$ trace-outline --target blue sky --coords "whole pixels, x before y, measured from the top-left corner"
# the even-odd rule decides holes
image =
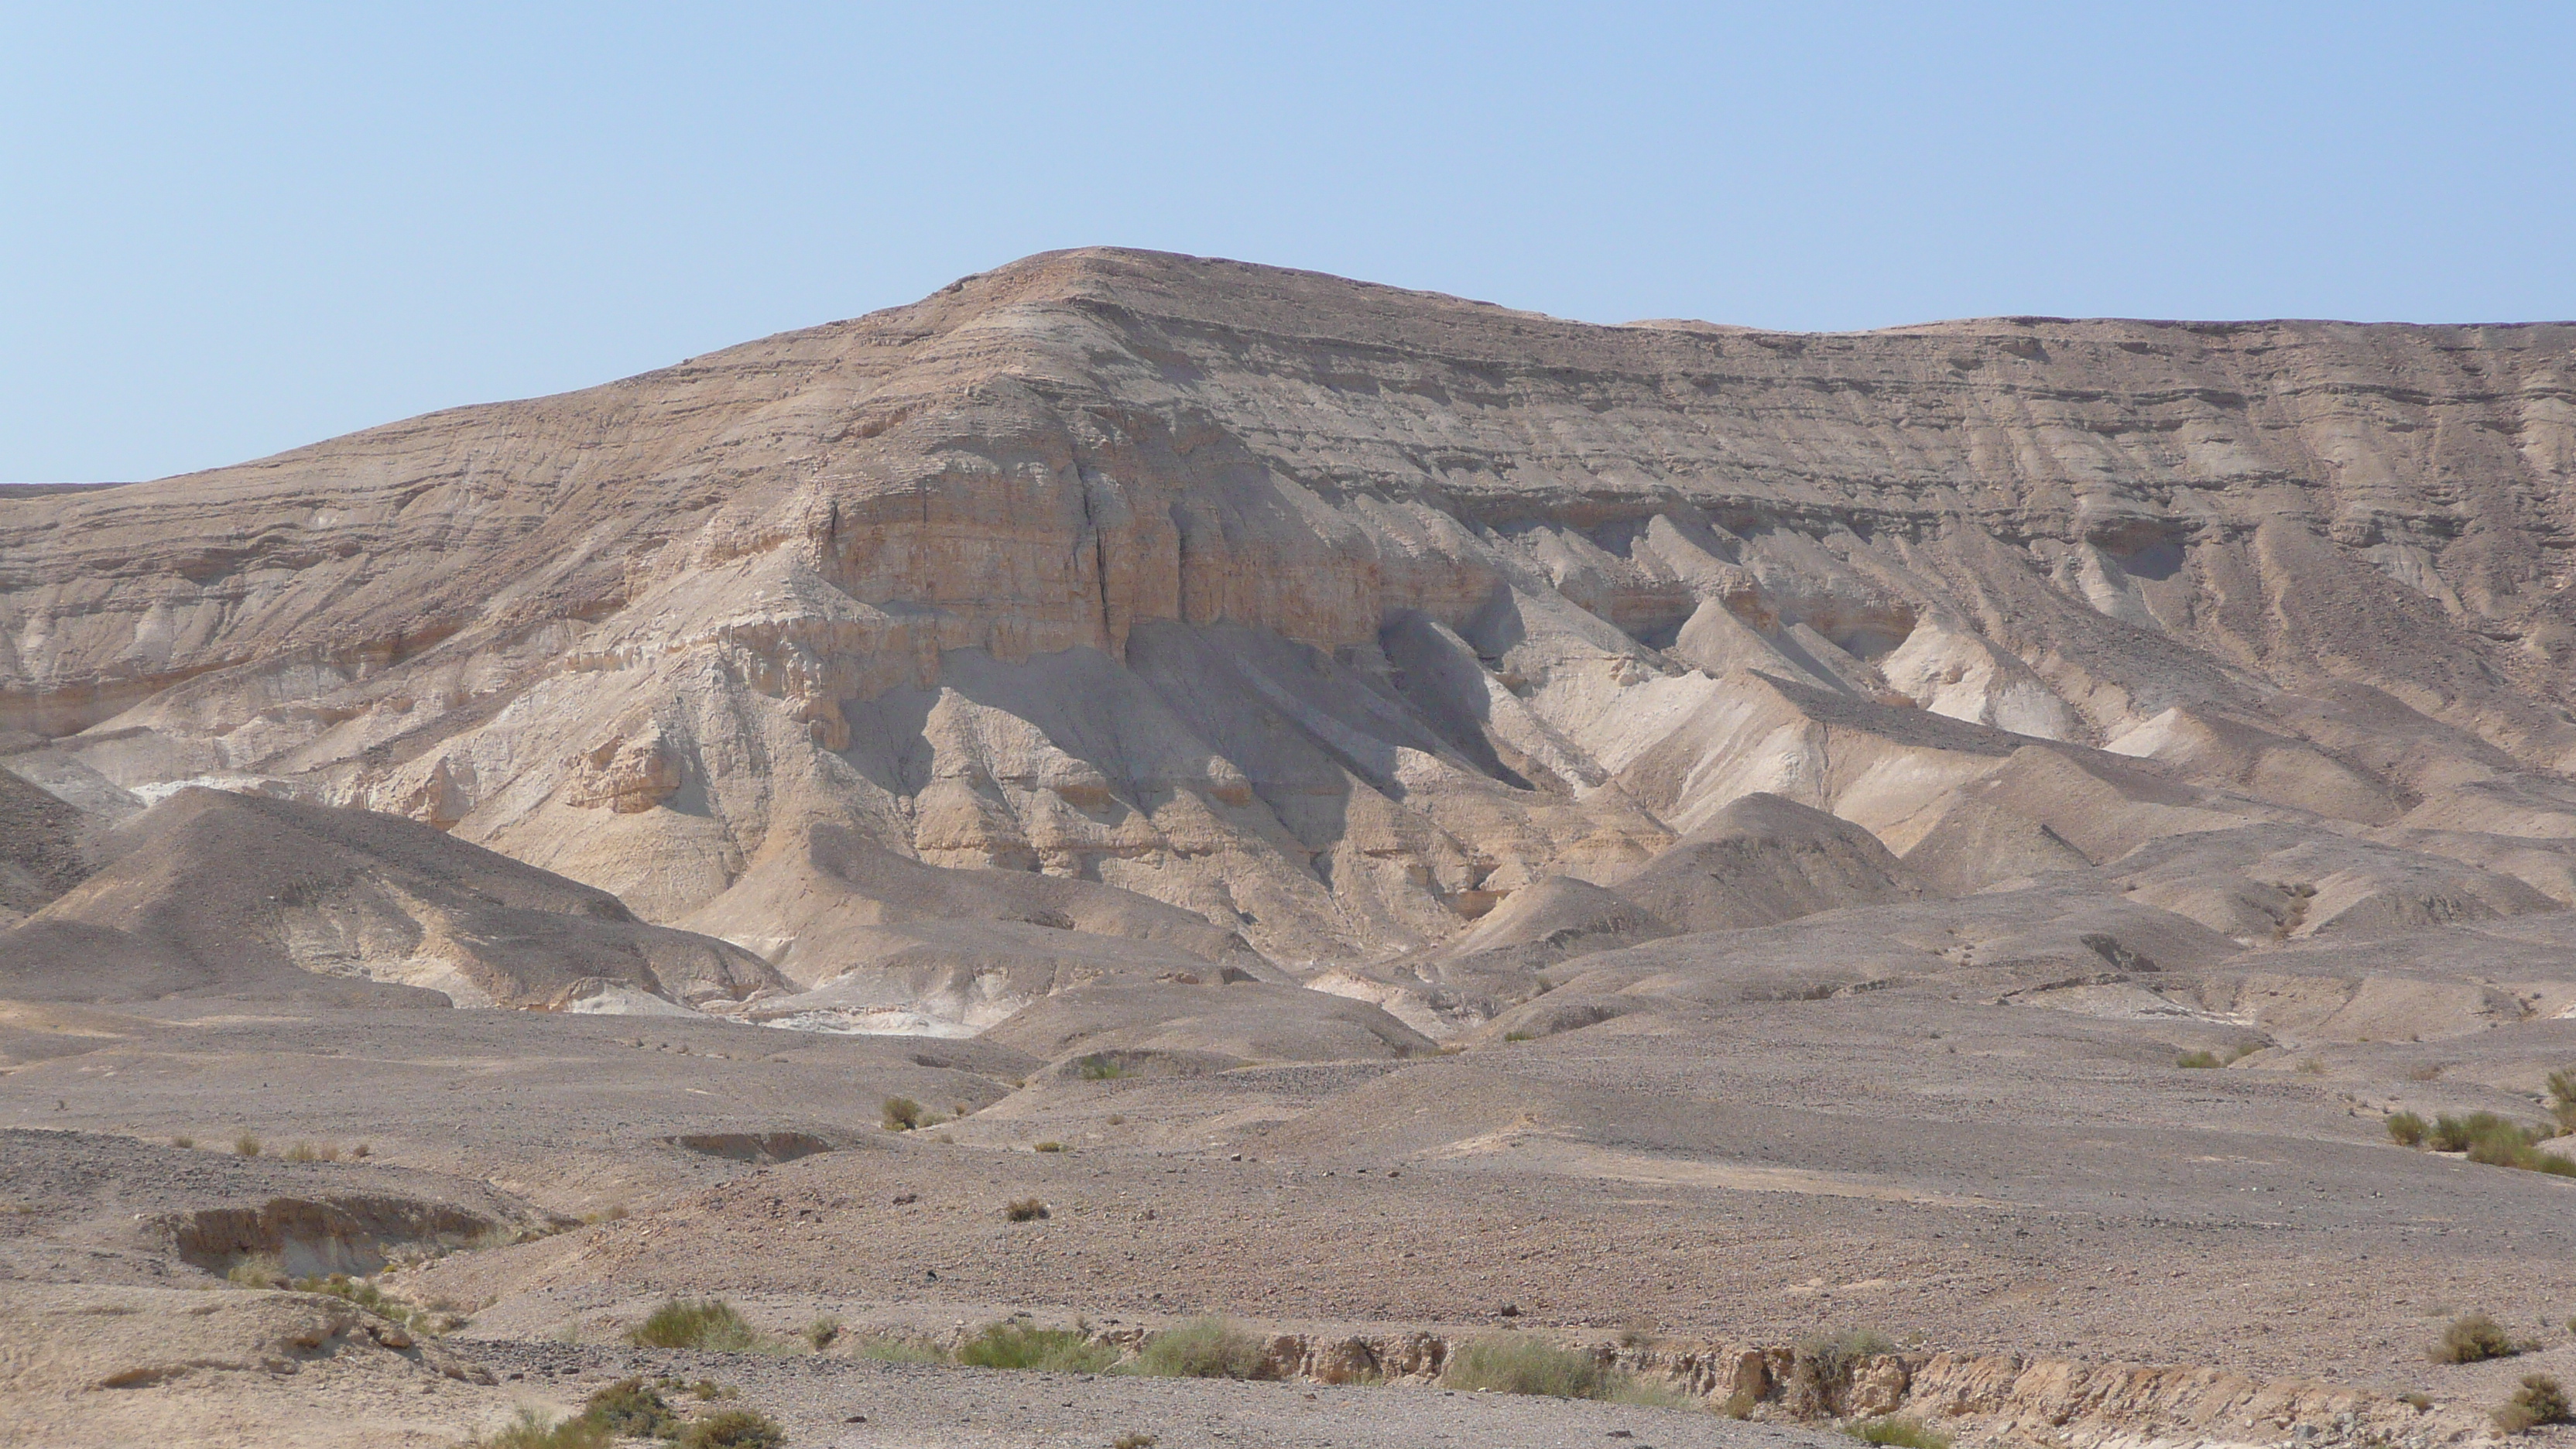
[[[1313,268],[1598,321],[1677,315],[1783,328],[1862,328],[1965,315],[2306,316],[2439,322],[2576,318],[2576,6],[2379,5],[799,6],[43,6],[0,0],[0,483],[128,479],[217,465],[441,406],[582,387],[748,338],[909,301],[962,274],[1055,246],[1129,244]]]

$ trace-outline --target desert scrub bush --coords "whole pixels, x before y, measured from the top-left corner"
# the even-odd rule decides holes
[[[923,1106],[909,1097],[891,1096],[881,1102],[881,1121],[887,1131],[912,1131],[923,1125]]]
[[[2552,1112],[2562,1132],[2576,1133],[2576,1067],[2551,1073],[2545,1082]]]
[[[291,1162],[304,1163],[337,1161],[339,1155],[338,1148],[329,1146],[318,1147],[308,1142],[299,1142],[282,1154],[283,1160]]]
[[[1530,1041],[1535,1039],[1534,1033],[1523,1030],[1512,1030],[1505,1033],[1503,1039],[1506,1043],[1517,1043]]]
[[[226,1276],[226,1281],[236,1286],[252,1288],[278,1288],[287,1286],[288,1280],[279,1257],[274,1254],[258,1253],[249,1255],[231,1267]]]
[[[1127,1076],[1127,1070],[1121,1062],[1104,1054],[1093,1054],[1082,1059],[1079,1065],[1079,1077],[1084,1080],[1113,1080]]]
[[[584,1418],[577,1417],[556,1422],[536,1409],[522,1408],[513,1424],[473,1442],[474,1449],[609,1449],[610,1437],[607,1431]]]
[[[2177,1056],[2175,1066],[2186,1069],[2207,1069],[2224,1068],[2261,1051],[2265,1048],[2259,1044],[2240,1044],[2222,1052],[2206,1050],[2187,1051]]]
[[[2436,1151],[2463,1152],[2471,1162],[2576,1177],[2576,1162],[2537,1149],[2536,1143],[2547,1138],[2546,1130],[2519,1124],[2483,1110],[2463,1117],[2441,1116],[2434,1121],[2427,1133],[2427,1143]]]
[[[1036,1152],[1043,1153],[1062,1153],[1065,1149],[1063,1142],[1052,1140],[1037,1142],[1032,1149]]]
[[[2505,1433],[2520,1434],[2538,1426],[2571,1422],[2571,1402],[2559,1380],[2543,1373],[2524,1376],[2518,1389],[2491,1417],[2496,1426]]]
[[[751,1409],[727,1409],[694,1421],[681,1432],[676,1441],[679,1449],[779,1449],[787,1443],[783,1429],[765,1415]]]
[[[237,1155],[248,1158],[257,1157],[261,1154],[262,1145],[255,1135],[246,1132],[237,1136],[232,1148]]]
[[[2503,1120],[2491,1112],[2476,1112],[2461,1118],[2445,1114],[2437,1117],[2428,1129],[2427,1141],[2433,1150],[2445,1152],[2465,1152],[2474,1138],[2491,1133],[2504,1125]]]
[[[1080,1329],[1045,1329],[1013,1321],[990,1324],[956,1349],[955,1362],[970,1367],[1034,1370],[1070,1373],[1099,1373],[1115,1365],[1120,1356],[1118,1349],[1090,1342],[1088,1334]]]
[[[1450,1389],[1589,1399],[1608,1398],[1618,1377],[1592,1355],[1521,1337],[1488,1337],[1470,1341],[1452,1356],[1440,1379],[1443,1386]]]
[[[823,1352],[839,1339],[843,1330],[843,1324],[836,1317],[822,1316],[811,1321],[801,1330],[799,1336],[816,1352]]]
[[[2425,1140],[2430,1125],[2421,1116],[2410,1111],[2401,1111],[2390,1116],[2384,1125],[2392,1141],[2410,1148],[2421,1147]]]
[[[681,1431],[682,1421],[657,1389],[640,1378],[627,1378],[590,1394],[582,1417],[616,1437],[671,1439]]]
[[[2469,1313],[2453,1319],[2428,1355],[2436,1363],[2465,1364],[2518,1355],[2537,1347],[2533,1342],[2515,1339],[2498,1321],[2483,1313]]]
[[[1863,1443],[1907,1449],[1951,1449],[1952,1439],[1913,1419],[1894,1416],[1887,1416],[1844,1426],[1842,1432]]]
[[[388,1297],[372,1282],[340,1273],[296,1279],[292,1285],[295,1291],[317,1293],[337,1297],[416,1332],[435,1335],[445,1331],[446,1317]]]
[[[181,1134],[172,1136],[169,1140],[169,1145],[174,1148],[185,1149],[194,1149],[195,1141],[192,1136]]]
[[[1111,1449],[1155,1449],[1159,1442],[1156,1436],[1144,1433],[1131,1432],[1122,1434],[1111,1441]]]
[[[641,1347],[676,1348],[726,1352],[741,1352],[751,1347],[757,1337],[730,1304],[718,1298],[691,1301],[669,1299],[626,1335],[628,1343]]]
[[[1003,1215],[1007,1221],[1017,1223],[1048,1219],[1051,1215],[1049,1207],[1043,1200],[1032,1197],[1011,1201],[1004,1206]]]
[[[881,1362],[925,1364],[938,1364],[950,1362],[945,1350],[934,1344],[899,1336],[879,1333],[866,1335],[858,1339],[854,1351],[858,1356]]]
[[[1895,1351],[1894,1343],[1874,1329],[1856,1328],[1835,1336],[1817,1336],[1799,1343],[1793,1351],[1789,1396],[1815,1412],[1839,1413],[1861,1360]]]
[[[1261,1379],[1273,1376],[1259,1339],[1220,1319],[1205,1317],[1155,1335],[1142,1349],[1134,1371],[1151,1376],[1221,1379]]]

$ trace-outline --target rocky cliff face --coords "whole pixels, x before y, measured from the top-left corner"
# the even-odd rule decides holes
[[[433,414],[228,470],[114,488],[0,497],[0,711],[17,773],[93,802],[213,781],[404,813],[618,894],[646,918],[724,933],[811,987],[900,951],[914,969],[1048,960],[1053,940],[1111,935],[1209,960],[1247,944],[1283,963],[1422,950],[1457,934],[1509,892],[1557,875],[1608,883],[1757,790],[1841,815],[1952,890],[2050,864],[2096,864],[2160,834],[2268,822],[2493,861],[2493,837],[2576,837],[2576,679],[2576,328],[1999,320],[1811,337],[1685,323],[1598,327],[1308,274],[1132,251],[1048,254],[958,282],[916,305],[750,344],[584,393]],[[794,919],[916,921],[934,898],[989,926],[970,947],[922,929],[797,935]],[[957,870],[1052,878],[1042,890],[958,886]],[[2103,791],[2098,839],[2051,811]],[[864,846],[922,867],[834,869]]]

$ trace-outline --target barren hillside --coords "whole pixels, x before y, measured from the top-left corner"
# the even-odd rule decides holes
[[[1412,1443],[1783,1443],[1700,1409],[1811,1423],[1902,1411],[1981,1445],[2176,1442],[2424,1449],[2467,1441],[2525,1372],[2576,1371],[2576,596],[2576,327],[1996,320],[1827,336],[1660,322],[1603,328],[1299,272],[1103,249],[1032,257],[889,312],[756,342],[582,393],[433,414],[226,470],[111,488],[0,492],[0,1109],[37,1174],[0,1220],[0,1299],[0,1384],[54,1425],[190,1423],[283,1341],[425,1436],[498,1423],[516,1386],[558,1405],[630,1373],[728,1374],[817,1443],[1151,1442]],[[304,1298],[195,1323],[184,1293],[283,1255],[396,1263],[297,1205],[506,1193],[533,1241],[412,1239],[382,1290],[474,1318],[435,1356]],[[1103,1366],[1200,1314],[1258,1328],[1259,1386],[971,1379],[946,1361],[991,1325],[1060,1324]],[[1518,1403],[1327,1385],[1465,1383],[1446,1366],[1490,1341],[1550,1342],[1683,1408]],[[735,1295],[764,1354],[662,1352],[618,1341],[670,1295]],[[254,1203],[262,1237],[177,1257],[146,1216]],[[321,1143],[291,1178],[178,1150],[237,1139]],[[2520,1353],[2436,1364],[2426,1347],[2471,1309]],[[179,1319],[204,1362],[103,1399]]]

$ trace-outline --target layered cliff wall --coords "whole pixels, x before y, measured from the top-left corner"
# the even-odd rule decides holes
[[[750,344],[580,394],[437,413],[232,469],[110,489],[0,497],[0,710],[21,772],[75,796],[209,780],[401,811],[614,891],[654,920],[720,919],[733,884],[833,827],[937,867],[1037,872],[1101,887],[1101,920],[1143,920],[1120,890],[1192,911],[1283,960],[1359,955],[1436,943],[1517,887],[1556,873],[1607,879],[1757,789],[1834,810],[1902,850],[1994,805],[1975,787],[2028,746],[2118,753],[2248,819],[2576,836],[2570,668],[2576,668],[2576,325],[2457,327],[1997,320],[1816,337],[1677,323],[1598,327],[1308,274],[1145,253],[1047,254],[960,282],[913,306]],[[815,981],[858,963],[820,951],[799,970]],[[868,893],[825,871],[798,889]]]

